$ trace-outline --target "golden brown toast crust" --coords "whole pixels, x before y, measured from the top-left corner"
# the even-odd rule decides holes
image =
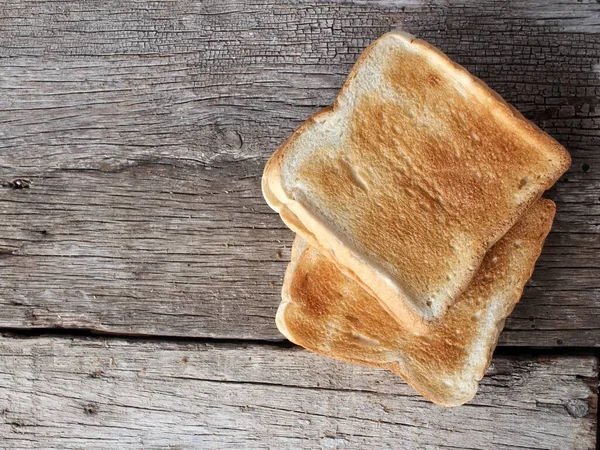
[[[424,331],[430,322],[440,318],[466,287],[489,249],[569,166],[571,158],[563,147],[524,118],[483,83],[430,45],[400,33],[388,33],[365,50],[353,68],[333,106],[311,117],[275,153],[264,168],[263,189],[270,205],[281,214],[287,225],[371,290],[393,315],[407,327]],[[360,88],[369,69],[378,77],[375,89]],[[323,137],[336,126],[340,128],[340,141],[331,143]]]
[[[282,302],[277,315],[277,326],[288,339],[312,351],[346,361],[390,369],[401,376],[415,389],[433,402],[447,406],[459,405],[471,399],[488,365],[504,322],[520,298],[524,285],[530,277],[555,214],[555,206],[552,201],[543,199],[535,203],[513,227],[488,253],[473,280],[460,299],[435,326],[428,334],[417,334],[402,327],[368,294],[355,282],[341,273],[333,263],[298,238],[294,244],[291,262],[285,277]]]

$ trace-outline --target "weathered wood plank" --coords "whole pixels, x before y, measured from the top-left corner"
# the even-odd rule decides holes
[[[20,339],[0,337],[0,436],[8,448],[60,448],[64,449],[195,448],[338,448],[509,449],[594,449],[597,405],[598,366],[595,357],[500,357],[495,360],[473,402],[451,410],[438,407],[417,396],[398,378],[388,372],[338,363],[297,348],[289,349],[268,346],[153,342],[129,342],[121,340],[52,338]]]
[[[397,25],[431,41],[482,78],[570,149],[574,162],[570,172],[549,195],[557,201],[559,210],[555,227],[524,300],[509,319],[500,344],[521,345],[598,345],[600,341],[600,152],[600,63],[600,4],[592,0],[514,1],[442,1],[319,2],[159,1],[149,3],[77,1],[29,2],[4,1],[0,16],[0,179],[10,182],[19,176],[32,180],[30,189],[0,188],[0,273],[2,280],[0,327],[73,327],[121,333],[268,339],[280,339],[273,320],[292,235],[262,201],[259,180],[265,159],[306,116],[331,102],[358,53],[373,39]]]

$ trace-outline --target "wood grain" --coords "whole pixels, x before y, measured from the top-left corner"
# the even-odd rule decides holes
[[[400,27],[434,43],[481,78],[571,150],[574,163],[569,173],[549,195],[559,204],[555,226],[525,297],[508,321],[500,344],[593,346],[600,345],[600,152],[600,59],[600,5],[595,0],[509,1],[379,1],[375,2],[273,1],[208,1],[100,2],[91,0],[34,2],[7,0],[0,9],[0,133],[0,226],[1,326],[21,328],[58,327],[91,329],[106,332],[230,338],[280,339],[273,320],[292,236],[263,202],[258,181],[267,156],[309,115],[332,101],[352,63],[368,43],[391,28]],[[18,189],[17,177],[29,180],[30,188]]]
[[[594,448],[597,404],[598,365],[594,357],[500,357],[494,361],[475,400],[463,407],[448,410],[427,402],[391,373],[338,363],[299,349],[249,345],[174,343],[93,339],[89,340],[43,337],[32,339],[0,338],[0,432],[4,445],[12,449],[48,448],[75,449],[106,449],[163,448],[192,449],[240,448],[349,449],[355,448],[494,449],[524,448],[531,449],[589,450]]]

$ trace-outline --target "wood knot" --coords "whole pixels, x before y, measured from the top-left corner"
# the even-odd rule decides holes
[[[572,417],[577,418],[582,418],[588,414],[589,408],[587,402],[583,400],[579,399],[573,399],[567,401],[565,405],[566,410]]]
[[[243,141],[241,135],[237,131],[233,130],[225,130],[221,131],[225,144],[230,148],[238,150],[243,146]]]
[[[8,181],[2,181],[2,187],[4,187],[14,189],[26,189],[30,188],[31,182],[29,179],[21,178],[15,178],[15,179]]]
[[[95,415],[98,413],[99,409],[99,408],[98,404],[94,403],[89,403],[84,406],[84,413],[88,415]]]

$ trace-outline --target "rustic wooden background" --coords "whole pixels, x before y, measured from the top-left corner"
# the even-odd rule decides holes
[[[600,329],[600,2],[596,0],[483,0],[279,1],[271,0],[47,1],[0,0],[0,448],[477,448],[591,449],[596,446],[599,333]],[[481,78],[571,151],[573,167],[547,195],[556,201],[559,215],[521,303],[507,322],[495,360],[476,399],[465,407],[449,410],[430,405],[389,373],[331,362],[286,344],[273,323],[293,235],[261,199],[260,176],[267,157],[308,115],[330,104],[354,61],[367,44],[385,32],[398,27],[430,41]]]

